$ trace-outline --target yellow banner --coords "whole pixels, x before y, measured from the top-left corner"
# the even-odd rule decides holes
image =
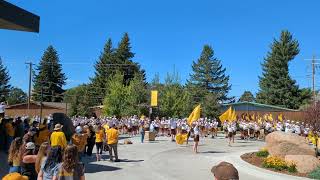
[[[158,91],[156,90],[152,90],[151,93],[151,106],[158,106]]]

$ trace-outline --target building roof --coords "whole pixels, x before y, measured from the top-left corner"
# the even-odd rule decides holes
[[[297,110],[291,109],[278,106],[272,105],[263,104],[254,102],[248,102],[244,101],[246,102],[240,102],[224,104],[221,105],[225,107],[232,106],[251,106],[260,108],[265,109],[276,111],[288,111],[295,112],[299,110]],[[250,111],[254,111],[254,109],[250,109]]]
[[[69,110],[70,108],[71,107],[69,103],[65,104],[67,103],[59,102],[43,102],[43,105],[47,107],[59,109],[66,109],[66,106]],[[19,106],[28,105],[28,103],[19,103],[21,104],[16,104],[7,106],[6,109],[12,109]],[[40,106],[40,102],[32,102],[30,103],[38,106]]]
[[[6,29],[23,31],[34,32],[39,32],[40,17],[23,9],[16,6],[6,1],[2,0],[0,0],[0,29]]]

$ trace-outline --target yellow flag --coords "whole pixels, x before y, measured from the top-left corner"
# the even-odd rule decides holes
[[[283,120],[283,114],[279,114],[278,116],[278,120],[282,122]]]
[[[186,142],[188,134],[184,134],[178,133],[176,136],[176,143],[181,145],[185,142]]]
[[[188,119],[188,123],[190,126],[192,122],[197,121],[200,117],[201,109],[200,105],[196,106],[195,108],[189,116]]]
[[[227,119],[228,121],[232,114],[232,109],[231,105],[227,111],[225,111],[222,115],[221,114],[219,118],[222,124],[223,123],[224,123]]]
[[[158,105],[158,91],[154,90],[152,90],[151,93],[151,106],[153,106],[153,107]]]
[[[269,122],[270,121],[273,121],[273,117],[271,113],[270,113],[268,117]]]
[[[232,111],[230,118],[228,119],[231,123],[232,122],[237,120],[236,112],[233,108],[231,111]]]
[[[255,121],[255,114],[252,114],[251,116],[251,120],[254,121]]]

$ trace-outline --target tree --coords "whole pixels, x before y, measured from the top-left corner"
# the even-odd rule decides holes
[[[198,60],[193,62],[192,67],[193,72],[192,72],[186,86],[188,92],[191,97],[191,103],[193,107],[197,104],[202,104],[202,109],[205,109],[205,111],[202,111],[204,116],[211,117],[219,113],[217,107],[219,103],[225,102],[229,102],[233,101],[234,97],[228,97],[228,93],[231,89],[231,85],[229,85],[229,76],[225,75],[226,69],[222,65],[220,60],[214,57],[214,51],[209,45],[205,45]],[[210,112],[210,109],[216,109],[216,112]],[[206,102],[208,99],[216,101]]]
[[[250,91],[244,91],[244,93],[243,93],[238,101],[239,102],[254,102],[255,101],[255,97],[254,96]]]
[[[117,72],[116,74],[109,78],[107,83],[108,89],[107,94],[104,100],[103,105],[104,105],[103,109],[103,113],[104,115],[121,117],[125,116],[124,109],[128,108],[127,107],[126,101],[127,93],[127,89],[125,85],[123,83],[124,76],[121,72]]]
[[[197,62],[193,62],[192,69],[193,71],[190,77],[189,83],[193,86],[206,90],[200,94],[203,99],[207,92],[214,93],[217,97],[218,100],[223,102],[232,100],[233,98],[227,97],[228,93],[231,89],[231,85],[229,85],[229,77],[225,73],[226,69],[222,67],[221,61],[214,57],[214,51],[209,45],[205,45],[199,58]]]
[[[147,101],[148,94],[144,80],[142,75],[137,73],[131,81],[129,86],[126,86],[127,91],[127,95],[125,104],[127,105],[126,109],[124,109],[124,115],[128,116],[137,115],[146,115],[148,112],[148,103],[147,105],[148,99]]]
[[[292,79],[289,74],[289,62],[292,61],[299,52],[299,46],[298,41],[294,39],[289,31],[282,31],[281,35],[279,40],[275,39],[271,46],[271,51],[269,51],[262,65],[262,70],[263,72],[261,77],[259,77],[260,81],[259,84],[260,90],[257,95],[257,102],[267,104],[281,106],[294,109],[298,109],[301,103],[300,92],[298,85],[296,85],[296,81]]]
[[[9,83],[9,82],[11,78],[9,75],[9,74],[6,67],[3,64],[1,57],[0,58],[0,101],[5,101],[5,98],[8,94],[10,92],[11,86]]]
[[[160,112],[162,116],[173,117],[182,117],[184,110],[184,103],[187,103],[186,100],[187,97],[183,90],[183,88],[180,83],[180,79],[179,74],[175,71],[172,72],[174,73],[167,73],[163,87],[160,92],[159,101]]]
[[[36,69],[38,73],[35,74],[34,79],[34,84],[33,97],[35,101],[40,101],[41,99],[41,92],[43,89],[43,101],[52,102],[61,102],[63,99],[63,94],[64,90],[62,88],[63,85],[65,85],[66,78],[64,73],[62,71],[62,66],[61,66],[57,51],[55,50],[53,46],[50,45],[46,50],[43,55],[39,65],[38,65]]]
[[[316,144],[315,143],[316,152],[318,152],[318,141],[320,129],[320,101],[316,102],[315,102],[310,105],[305,112],[305,117],[303,120],[305,124],[309,125],[310,129],[310,130],[314,136]],[[317,154],[318,156],[318,153]]]
[[[106,86],[108,78],[112,76],[115,72],[115,70],[113,66],[112,68],[112,64],[116,64],[114,56],[114,50],[112,46],[112,40],[109,38],[106,43],[104,47],[104,49],[94,67],[95,69],[95,75],[91,80],[91,85],[93,92],[93,96],[98,97],[105,97],[106,93],[106,90],[107,86]],[[99,103],[102,103],[102,100],[100,100]]]
[[[6,99],[6,100],[8,103],[10,105],[22,103],[25,103],[27,100],[27,94],[22,90],[19,88],[15,87],[11,89]]]
[[[135,74],[141,74],[143,78],[144,82],[146,80],[145,75],[145,71],[140,67],[139,63],[131,61],[134,56],[134,54],[135,53],[131,52],[131,48],[130,41],[128,33],[125,33],[120,42],[115,52],[115,61],[118,65],[118,70],[120,70],[124,75],[124,83],[125,83],[129,84],[130,80],[132,80],[133,79]]]
[[[66,90],[66,92],[64,94],[64,102],[69,103],[71,107],[70,106],[69,115],[72,116],[77,115],[81,116],[90,117],[92,114],[90,108],[96,104],[97,99],[92,97],[92,94],[90,94],[91,87],[90,86],[86,84],[83,84],[76,87]]]

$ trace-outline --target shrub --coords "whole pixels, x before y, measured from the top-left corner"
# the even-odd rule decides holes
[[[269,152],[265,149],[262,149],[256,153],[257,158],[258,157],[262,157],[265,158],[269,156]]]
[[[296,173],[297,172],[296,165],[297,164],[292,163],[291,164],[287,166],[288,172],[292,173]]]
[[[264,159],[263,163],[263,167],[267,168],[271,168],[277,170],[277,171],[281,171],[287,169],[288,167],[284,159],[283,159],[279,157],[273,156],[271,156]]]
[[[308,174],[308,177],[312,179],[316,179],[320,180],[320,167],[317,168]]]

